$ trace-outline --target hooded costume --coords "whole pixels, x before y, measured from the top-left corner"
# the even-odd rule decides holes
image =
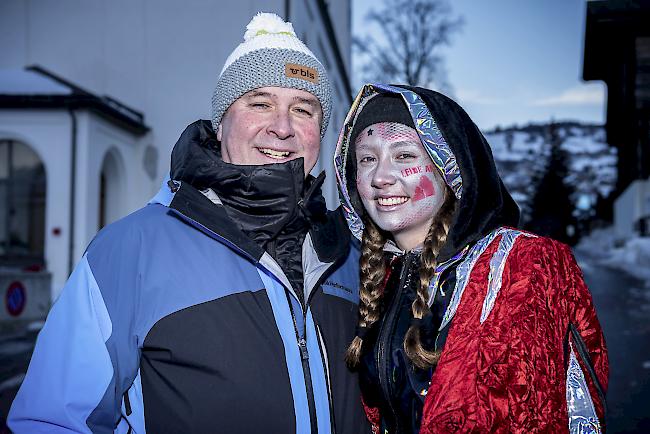
[[[604,340],[589,292],[568,246],[553,240],[515,229],[519,210],[498,175],[488,143],[463,109],[443,94],[420,88],[374,84],[364,86],[351,107],[340,135],[335,158],[340,196],[350,230],[358,239],[362,239],[364,210],[356,192],[353,138],[365,125],[389,120],[376,107],[399,100],[408,111],[410,120],[396,114],[394,121],[414,126],[427,152],[457,201],[456,212],[429,288],[429,305],[432,313],[421,329],[425,346],[442,352],[438,364],[428,372],[414,367],[403,353],[402,344],[415,291],[413,281],[417,280],[418,252],[398,252],[387,243],[388,267],[383,300],[382,318],[371,326],[365,335],[359,372],[365,408],[376,432],[405,433],[491,432],[600,432],[604,429],[605,398],[609,366]],[[375,113],[371,116],[362,115],[366,106]]]

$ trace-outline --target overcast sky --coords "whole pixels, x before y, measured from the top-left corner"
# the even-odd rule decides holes
[[[582,82],[582,67],[586,1],[582,0],[451,0],[451,4],[455,14],[464,16],[465,22],[464,29],[453,38],[451,47],[445,50],[448,75],[454,97],[468,112],[482,130],[490,129],[497,125],[505,126],[540,121],[573,119],[585,122],[604,123],[606,88],[602,82]],[[364,16],[375,0],[353,0],[353,33],[369,29],[364,20]],[[356,88],[362,82],[352,79]]]

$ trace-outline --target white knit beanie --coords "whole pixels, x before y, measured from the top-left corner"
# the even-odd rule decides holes
[[[212,100],[212,124],[216,132],[225,112],[232,103],[247,92],[261,87],[272,86],[298,89],[310,92],[319,99],[323,113],[321,128],[321,139],[324,135],[328,124],[331,111],[331,89],[326,70],[309,49],[296,35],[290,22],[284,22],[277,14],[267,13],[258,13],[247,26],[243,41],[228,57],[219,76]]]

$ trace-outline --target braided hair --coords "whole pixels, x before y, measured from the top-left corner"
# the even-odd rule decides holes
[[[427,304],[429,285],[436,269],[438,256],[447,239],[456,205],[456,199],[451,191],[447,186],[443,204],[433,221],[424,242],[419,270],[419,283],[416,297],[411,306],[412,323],[405,335],[404,348],[406,354],[415,366],[425,369],[436,365],[441,353],[423,348],[420,333],[420,323],[423,318],[431,314]],[[349,368],[354,369],[358,367],[362,353],[363,339],[366,331],[381,317],[382,305],[387,265],[383,249],[387,238],[377,226],[369,219],[364,219],[365,227],[362,238],[362,248],[360,262],[360,272],[361,276],[360,289],[359,318],[356,336],[346,351],[346,362]]]

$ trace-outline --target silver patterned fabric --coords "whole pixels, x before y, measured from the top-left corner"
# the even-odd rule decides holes
[[[571,346],[570,358],[567,370],[566,395],[569,427],[570,434],[594,434],[602,432],[601,428],[589,390],[582,370],[575,355],[572,343]]]
[[[419,136],[424,147],[447,184],[459,200],[462,196],[462,180],[460,170],[455,157],[442,134],[424,101],[415,93],[406,89],[382,84],[366,84],[357,95],[347,115],[338,140],[334,160],[339,189],[339,195],[346,220],[352,232],[357,239],[361,240],[363,229],[363,223],[351,204],[345,172],[350,137],[354,123],[363,106],[373,97],[382,94],[397,94],[402,97],[410,113]]]
[[[439,329],[441,330],[448,325],[453,318],[457,310],[468,282],[471,274],[478,259],[485,251],[495,238],[501,235],[505,235],[506,240],[502,239],[497,250],[491,259],[490,264],[490,273],[488,283],[489,289],[483,306],[482,321],[489,315],[501,286],[501,278],[507,257],[514,244],[514,242],[519,235],[534,236],[511,228],[499,227],[481,239],[470,249],[465,258],[456,268],[456,282],[449,305],[446,311]],[[489,297],[493,298],[491,302],[486,301]],[[491,271],[494,264],[495,272]],[[490,308],[486,311],[486,305]]]
[[[506,262],[510,252],[517,238],[522,235],[530,237],[536,237],[535,235],[511,229],[506,229],[501,234],[501,238],[497,250],[490,260],[490,269],[488,279],[488,291],[483,304],[480,322],[482,323],[486,320],[493,308],[498,294],[502,285],[502,277]]]
[[[428,290],[429,297],[428,300],[428,306],[431,307],[436,297],[439,286],[440,277],[443,272],[453,264],[465,256],[470,247],[466,246],[465,248],[448,260],[443,263],[439,264],[436,268],[434,275],[429,285]],[[443,296],[447,295],[440,289]]]

